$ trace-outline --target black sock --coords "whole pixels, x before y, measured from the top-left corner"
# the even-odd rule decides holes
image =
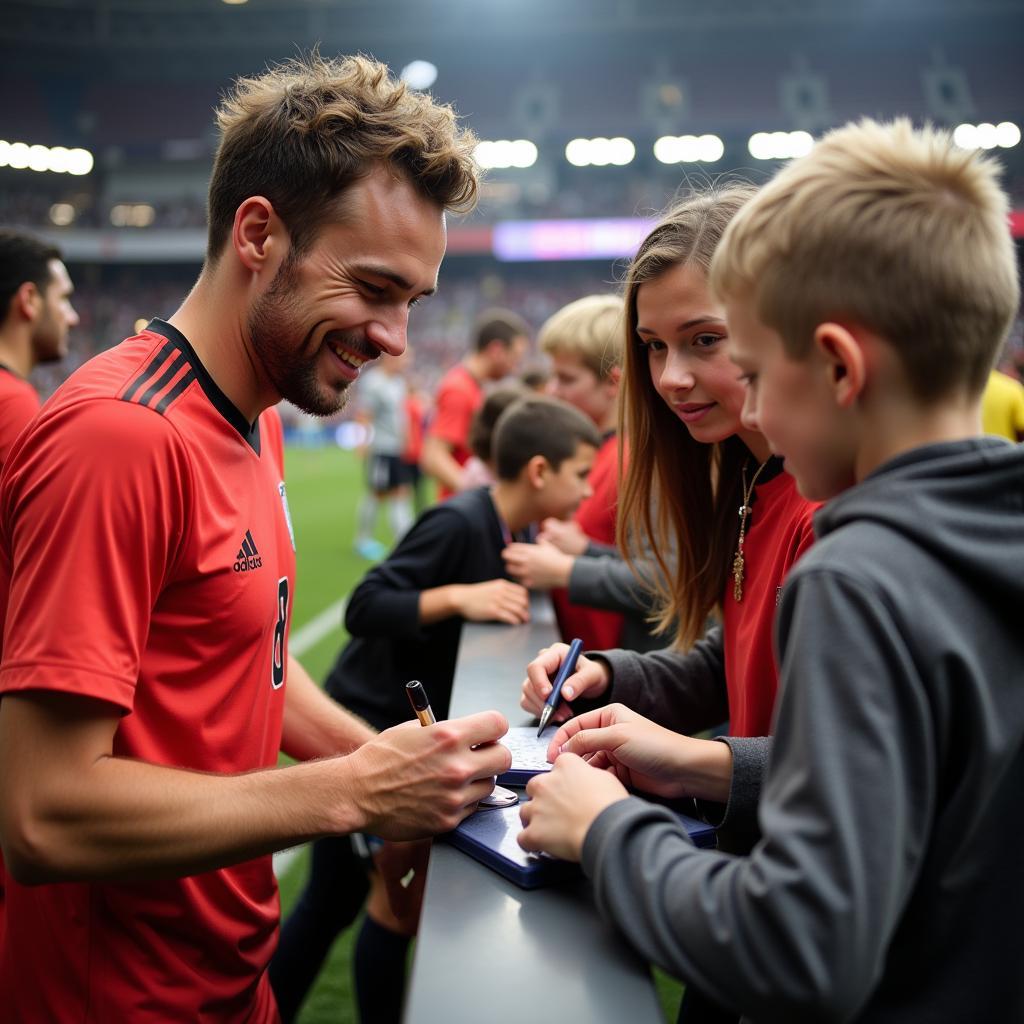
[[[364,1024],[400,1024],[406,984],[406,958],[411,938],[391,931],[374,921],[366,915],[355,945],[353,961],[356,997],[360,1020]]]
[[[279,944],[269,967],[269,977],[278,1005],[282,1024],[291,1024],[317,976],[338,934],[352,923],[363,905],[369,886],[365,866],[354,850],[348,835],[317,840],[312,847],[309,876],[305,888],[289,916],[282,924]]]

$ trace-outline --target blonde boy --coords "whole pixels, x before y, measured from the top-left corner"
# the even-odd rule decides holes
[[[623,339],[623,298],[610,294],[592,294],[571,302],[552,315],[542,326],[538,338],[541,350],[551,358],[552,374],[547,387],[548,393],[576,407],[593,421],[603,436],[591,476],[593,496],[582,504],[572,522],[546,520],[536,544],[515,543],[506,548],[505,557],[509,573],[532,589],[551,589],[562,638],[582,637],[588,650],[618,647],[645,649],[665,643],[651,638],[647,621],[651,599],[615,548],[619,450],[617,427]]]
[[[725,302],[734,358],[750,383],[744,419],[767,436],[806,496],[830,501],[815,519],[818,541],[791,573],[781,599],[776,636],[781,679],[775,743],[758,816],[764,839],[745,860],[694,851],[659,810],[630,798],[572,756],[555,787],[571,786],[584,822],[582,854],[602,906],[642,950],[728,1005],[761,1021],[1003,1021],[1024,1019],[1024,975],[1019,942],[1004,937],[1024,916],[1022,797],[1024,786],[1024,511],[1024,449],[980,433],[979,398],[1019,300],[1015,258],[993,163],[955,148],[943,132],[863,121],[827,135],[808,156],[786,167],[732,222],[712,264],[712,285]],[[619,776],[656,778],[649,722],[629,749],[618,737]],[[555,794],[534,793],[530,815],[549,818]],[[540,845],[565,853],[557,835],[543,834]],[[580,821],[562,822],[562,837],[580,834]]]
[[[561,308],[543,324],[538,337],[540,348],[552,361],[552,376],[548,385],[548,392],[574,405],[590,417],[603,433],[615,430],[617,419],[617,404],[622,357],[622,298],[611,294],[596,294],[583,297]]]

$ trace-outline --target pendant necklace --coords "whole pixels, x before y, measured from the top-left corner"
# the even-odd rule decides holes
[[[750,503],[754,487],[761,473],[770,460],[770,458],[759,466],[748,486],[746,480],[747,467],[745,462],[742,472],[743,501],[738,511],[740,526],[736,550],[732,565],[733,581],[734,585],[733,590],[734,599],[738,603],[742,601],[745,564],[743,548],[748,517],[752,510]]]

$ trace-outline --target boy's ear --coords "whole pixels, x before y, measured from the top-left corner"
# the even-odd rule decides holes
[[[261,196],[254,196],[246,199],[236,210],[232,233],[232,243],[239,260],[248,271],[259,272],[267,269],[272,260],[282,260],[291,238],[269,200]]]
[[[849,408],[863,392],[866,381],[867,362],[861,340],[848,328],[834,322],[826,322],[818,325],[814,333],[814,345],[823,360],[829,386],[832,390],[837,404],[842,408]]]
[[[539,455],[532,456],[526,465],[526,478],[530,485],[535,490],[540,490],[545,486],[551,467],[547,459],[543,455]]]

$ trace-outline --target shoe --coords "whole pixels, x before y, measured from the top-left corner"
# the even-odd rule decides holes
[[[387,553],[385,545],[375,539],[371,538],[357,541],[354,546],[356,552],[365,559],[371,561],[379,561],[383,559]]]

